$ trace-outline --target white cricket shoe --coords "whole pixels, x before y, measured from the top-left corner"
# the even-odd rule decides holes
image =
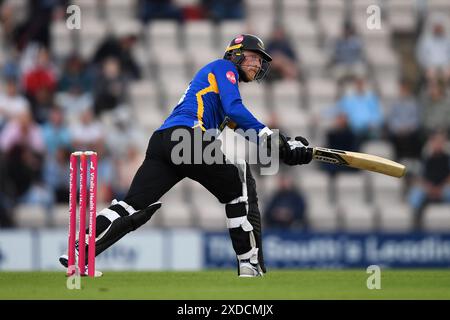
[[[64,254],[60,256],[59,259],[60,264],[67,269],[68,267],[68,256],[65,254]],[[94,273],[94,277],[101,277],[103,274],[104,273],[98,270],[95,270]],[[88,273],[88,267],[86,264],[85,269],[85,275],[89,274]]]
[[[250,259],[244,259],[239,261],[239,277],[262,277],[263,273],[258,263],[255,264],[250,262]]]

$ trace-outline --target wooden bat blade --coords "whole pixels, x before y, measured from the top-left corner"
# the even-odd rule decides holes
[[[388,159],[373,155],[362,153],[348,151],[315,147],[313,150],[313,159],[324,162],[347,166],[360,169],[367,170],[399,178],[404,176],[406,172],[406,168],[404,165]]]

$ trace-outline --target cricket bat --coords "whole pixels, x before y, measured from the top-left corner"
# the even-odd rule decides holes
[[[404,176],[406,172],[406,168],[404,165],[388,159],[370,154],[346,151],[342,150],[330,149],[319,147],[313,147],[313,159],[324,162],[347,166],[360,169],[367,170],[399,178]]]

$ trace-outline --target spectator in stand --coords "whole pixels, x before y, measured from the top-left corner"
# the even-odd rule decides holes
[[[416,51],[417,60],[424,72],[426,80],[430,82],[436,82],[440,79],[444,80],[448,85],[450,78],[450,37],[446,28],[446,20],[442,20],[438,17],[430,17],[430,23],[426,26],[425,26],[417,44]]]
[[[268,228],[290,229],[299,228],[307,229],[307,224],[305,215],[306,207],[305,199],[300,191],[295,185],[292,178],[289,174],[280,174],[278,181],[278,187],[273,196],[269,201],[264,216],[265,225]]]
[[[368,140],[379,138],[381,134],[381,127],[383,123],[383,116],[382,114],[378,96],[367,87],[365,78],[359,77],[354,80],[354,89],[344,94],[338,103],[338,109],[347,116],[351,130],[356,135],[356,148],[358,151],[362,143]]]
[[[354,151],[358,151],[357,140],[356,136],[349,126],[348,118],[346,114],[339,111],[340,110],[335,110],[336,113],[332,121],[331,128],[326,133],[326,137],[325,144],[327,148]],[[328,174],[330,178],[330,182],[328,186],[328,200],[331,202],[335,202],[337,193],[335,182],[338,174],[344,172],[348,173],[357,171],[356,169],[345,166],[339,166],[327,163],[320,163],[320,168]]]
[[[330,63],[332,73],[335,79],[339,81],[344,81],[352,77],[359,76],[363,76],[366,70],[364,53],[363,50],[363,43],[360,37],[356,33],[353,25],[349,22],[345,22],[342,31],[342,36],[336,40],[334,46]]]
[[[59,92],[56,94],[55,101],[58,106],[60,106],[64,113],[68,122],[71,123],[78,121],[79,118],[82,111],[92,106],[93,104],[93,99],[92,95],[93,91],[93,76],[90,70],[86,66],[85,61],[76,53],[70,56],[66,61],[63,73],[58,83],[58,88]]]
[[[0,93],[0,132],[6,123],[12,118],[30,110],[29,103],[27,99],[23,96],[19,94],[18,89],[17,78],[8,78],[6,81],[6,88],[5,93]]]
[[[137,80],[142,77],[140,68],[133,55],[132,50],[137,40],[137,35],[133,33],[128,33],[119,37],[118,39],[114,37],[109,37],[102,43],[101,43],[94,56],[93,60],[94,64],[101,66],[107,58],[113,57],[119,61],[122,72],[127,79],[133,80]]]
[[[123,76],[121,67],[119,62],[116,58],[110,57],[103,62],[102,68],[102,72],[96,82],[97,82],[95,90],[94,105],[94,110],[96,117],[105,111],[114,110],[118,105],[123,104],[127,97],[127,93],[126,78]]]
[[[67,172],[69,172],[70,154],[71,150],[64,147],[60,145],[52,154],[48,154],[45,161],[43,173],[43,179],[46,185],[51,191],[52,197],[56,203],[67,203],[67,199],[69,198],[69,186],[67,182]]]
[[[92,76],[88,69],[86,68],[86,64],[82,57],[78,54],[74,53],[67,58],[62,75],[58,83],[58,91],[68,91],[77,90],[80,94],[83,93],[92,91],[92,84],[93,86]]]
[[[24,78],[24,85],[25,91],[31,103],[33,115],[37,121],[41,123],[46,121],[46,118],[49,111],[44,108],[48,107],[49,101],[53,95],[57,83],[55,78],[57,78],[55,69],[50,60],[49,53],[45,47],[38,48],[39,49],[35,64],[32,68],[25,73]]]
[[[78,123],[71,125],[70,130],[70,134],[72,138],[72,145],[75,150],[97,150],[104,143],[105,133],[103,129],[102,124],[95,118],[93,113],[91,109],[87,108],[82,112]]]
[[[423,142],[421,136],[421,108],[416,99],[412,94],[411,89],[411,85],[404,80],[399,83],[399,98],[389,107],[389,114],[386,118],[387,133],[390,140],[394,147],[396,158],[398,160],[404,158],[412,158],[416,159],[420,157]]]
[[[410,191],[409,198],[409,202],[414,210],[416,227],[420,229],[422,222],[423,210],[429,202],[443,202],[450,203],[450,152],[448,148],[446,134],[443,132],[438,132],[431,135],[425,147],[423,161],[423,173],[415,182]]]
[[[22,113],[10,121],[5,127],[0,136],[0,150],[4,153],[6,178],[8,186],[7,195],[14,203],[21,202],[25,203],[38,204],[45,206],[50,215],[51,212],[51,206],[53,202],[52,194],[45,187],[42,183],[42,175],[43,161],[45,153],[45,147],[44,142],[40,128],[34,121],[30,112],[27,111]]]
[[[55,157],[58,150],[65,149],[70,150],[71,146],[71,138],[69,129],[66,127],[64,119],[64,114],[60,108],[54,105],[50,112],[49,121],[42,126],[43,136],[46,148],[46,153],[48,157]]]
[[[279,80],[283,79],[290,80],[297,80],[300,76],[300,71],[298,65],[299,61],[284,28],[280,26],[276,26],[273,31],[267,46],[267,50],[272,57],[271,68],[270,72],[268,75],[267,80]]]
[[[243,20],[245,17],[245,8],[244,4],[242,0],[202,0],[201,3],[206,12],[207,17],[215,22],[220,22],[224,20]]]
[[[175,3],[171,0],[139,0],[138,2],[137,11],[139,19],[145,24],[146,24],[153,20],[158,19],[171,19],[181,23],[183,20],[183,13],[182,9]]]
[[[14,31],[14,42],[19,50],[21,50],[26,47],[29,43],[34,42],[38,43],[46,47],[50,47],[51,42],[50,31],[50,27],[53,20],[57,18],[64,17],[67,8],[70,2],[66,0],[44,0],[46,1],[27,0],[27,17],[23,23],[18,26]]]
[[[441,82],[429,82],[426,92],[424,92],[423,96],[423,100],[422,117],[426,135],[438,129],[445,130],[449,131],[450,127],[450,100],[449,96],[446,92],[444,84]]]

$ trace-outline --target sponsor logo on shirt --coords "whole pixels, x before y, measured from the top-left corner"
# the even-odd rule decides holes
[[[233,84],[236,84],[236,80],[235,75],[232,71],[228,71],[226,74],[227,79]]]

